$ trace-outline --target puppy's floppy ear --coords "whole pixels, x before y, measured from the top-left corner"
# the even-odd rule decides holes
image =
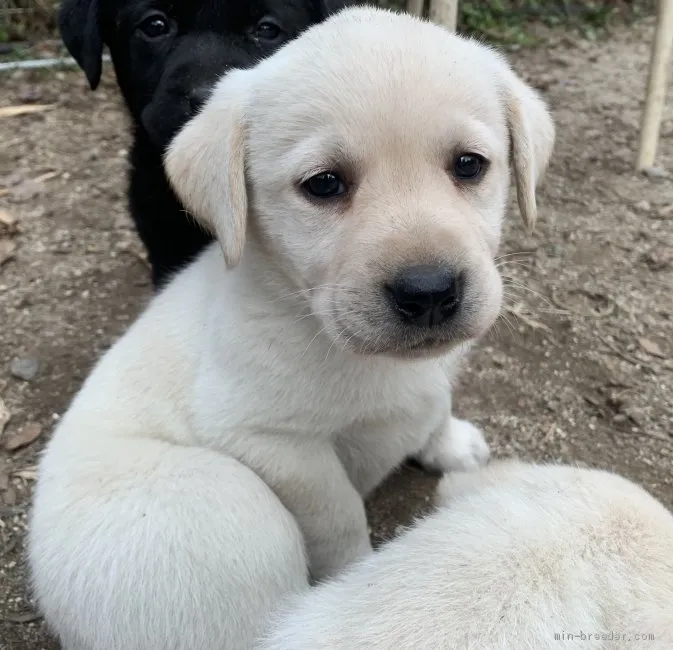
[[[102,66],[103,43],[99,23],[99,0],[65,0],[59,11],[59,29],[66,48],[85,73],[92,90],[96,89],[100,81]]]
[[[175,192],[189,212],[205,227],[216,235],[222,249],[227,267],[231,268],[237,265],[241,258],[246,236],[248,205],[245,168],[246,135],[245,110],[249,71],[235,70],[227,73],[216,85],[210,97],[197,116],[191,119],[173,139],[164,158],[165,171]]]
[[[537,216],[537,211],[535,191],[547,168],[555,140],[555,127],[545,102],[537,92],[522,80],[506,65],[503,88],[511,149],[511,161],[517,188],[518,205],[524,222],[531,232],[534,227]]]

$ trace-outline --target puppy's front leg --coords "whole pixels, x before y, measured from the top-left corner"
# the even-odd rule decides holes
[[[449,412],[442,425],[433,432],[424,446],[415,458],[426,470],[435,472],[464,471],[475,470],[487,463],[490,456],[490,450],[481,430],[470,422],[452,416],[449,405]]]
[[[285,506],[296,519],[303,533],[308,555],[310,573],[313,580],[318,581],[335,575],[355,560],[371,552],[366,516],[363,500],[352,484],[331,443],[327,440],[297,439],[290,437],[263,436],[253,447],[254,451],[241,459],[259,475],[275,492]]]

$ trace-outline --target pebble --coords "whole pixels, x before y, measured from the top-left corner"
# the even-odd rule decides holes
[[[11,374],[16,378],[26,381],[30,381],[34,379],[37,374],[39,367],[39,363],[37,359],[33,358],[14,358],[11,363]]]
[[[662,167],[655,166],[644,169],[642,173],[651,180],[658,181],[662,181],[670,177],[670,173]]]

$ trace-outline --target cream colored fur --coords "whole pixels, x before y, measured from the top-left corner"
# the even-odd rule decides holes
[[[358,562],[337,579],[303,594],[278,619],[262,650],[552,650],[569,647],[669,650],[673,647],[673,516],[643,489],[618,476],[606,472],[562,466],[539,466],[503,461],[474,473],[448,475],[440,485],[437,511],[374,554]]]
[[[451,416],[451,384],[467,347],[491,326],[500,308],[501,282],[494,264],[508,193],[510,152],[526,221],[535,220],[534,187],[546,166],[553,142],[553,126],[544,104],[492,50],[415,19],[371,9],[347,10],[309,31],[252,70],[231,72],[220,81],[205,108],[176,138],[165,161],[169,177],[192,214],[217,233],[219,241],[173,281],[97,365],[58,426],[41,460],[30,533],[30,564],[39,607],[67,650],[247,650],[262,630],[268,612],[316,579],[329,578],[371,551],[362,499],[410,454],[435,470],[476,469],[489,454],[480,430]],[[463,305],[453,327],[431,334],[402,327],[382,295],[381,286],[403,265],[430,261],[452,264],[466,279]],[[347,201],[318,204],[300,192],[299,182],[330,165],[345,169],[353,185]],[[491,163],[483,180],[467,187],[451,177],[452,159],[466,149],[487,157]]]

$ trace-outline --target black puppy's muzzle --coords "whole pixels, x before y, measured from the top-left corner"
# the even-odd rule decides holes
[[[143,111],[141,117],[143,126],[154,143],[161,148],[165,148],[183,125],[192,117],[196,115],[209,98],[217,79],[220,75],[216,75],[210,84],[203,84],[191,89],[188,84],[180,85],[173,91],[164,91],[149,104]]]
[[[210,96],[213,88],[212,84],[206,85],[199,86],[191,90],[188,95],[189,109],[194,116],[206,102]]]
[[[164,150],[183,125],[198,112],[209,97],[217,80],[230,69],[251,67],[257,62],[258,57],[231,45],[223,37],[201,33],[184,39],[168,58],[159,84],[150,102],[141,112],[141,123],[155,145]]]

